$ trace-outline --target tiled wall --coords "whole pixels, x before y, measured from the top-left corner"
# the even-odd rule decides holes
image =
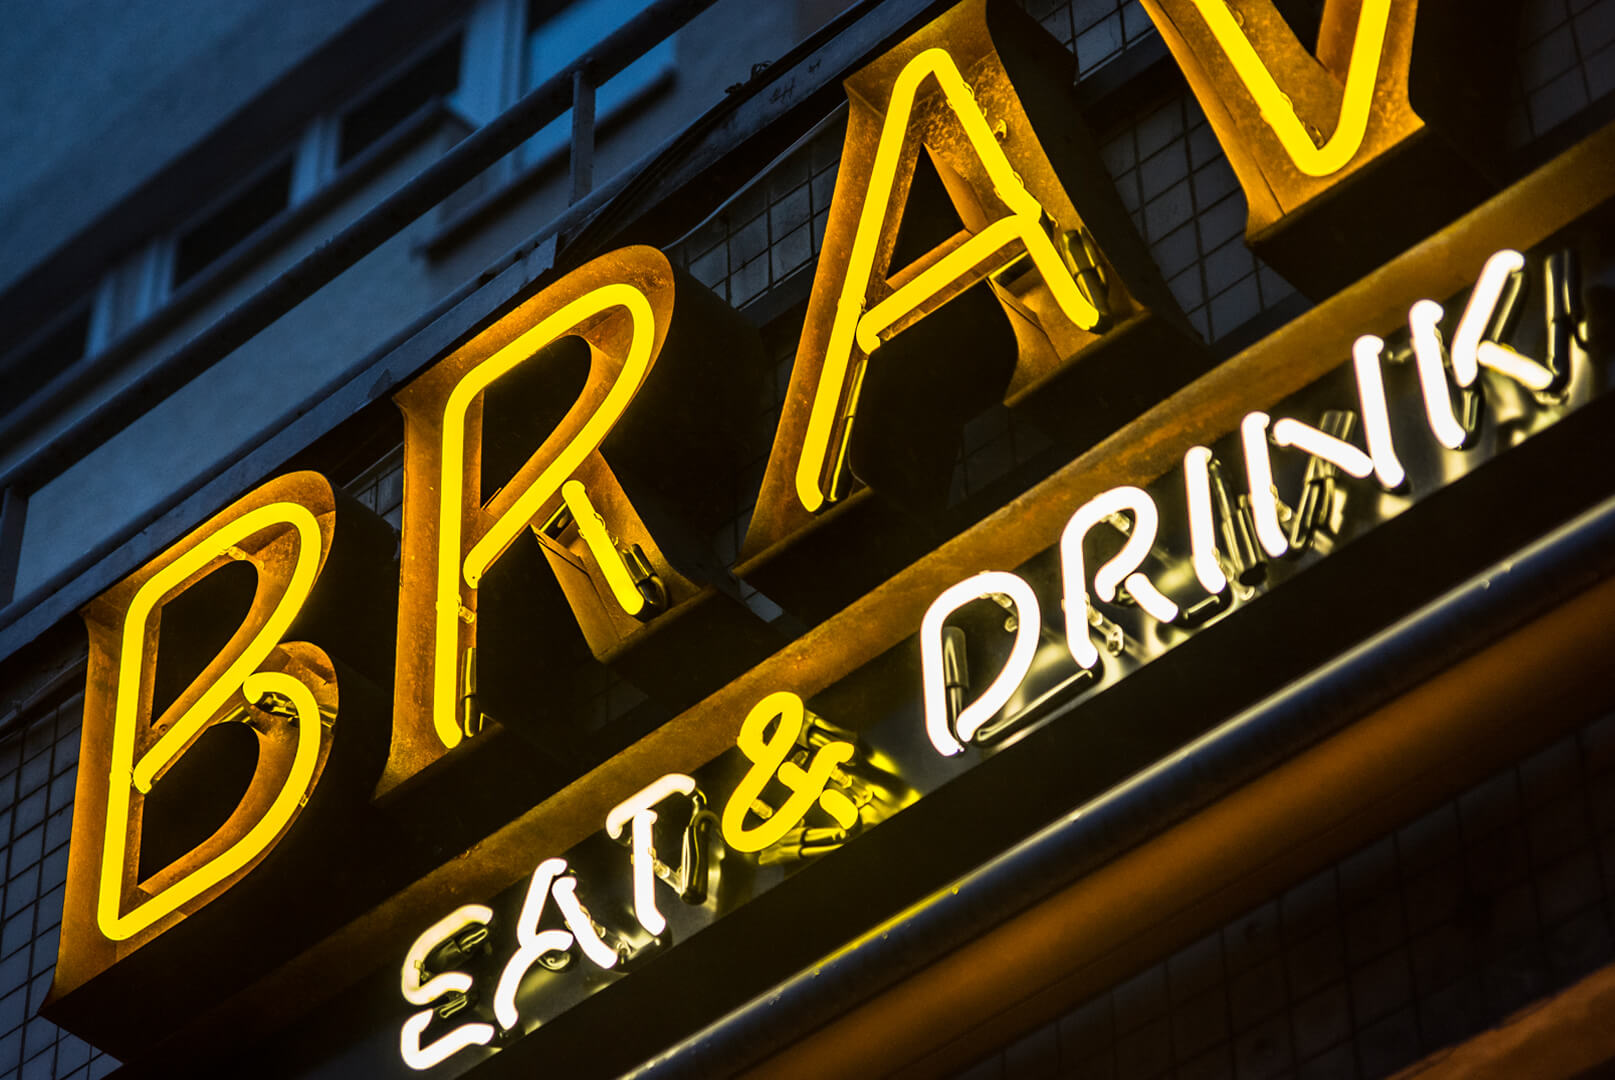
[[[1192,95],[1183,90],[1164,102],[1156,101],[1102,135],[1104,159],[1135,222],[1183,309],[1208,342],[1217,340],[1295,293],[1281,277],[1257,261],[1243,243],[1246,203],[1232,171]],[[669,252],[673,260],[736,307],[746,306],[812,263],[821,242],[844,133],[843,119],[824,125]],[[1078,55],[1079,79],[1154,32],[1137,0],[1027,0],[1028,10]]]
[[[1523,147],[1544,136],[1588,106],[1615,91],[1615,0],[1527,0],[1520,36],[1521,49],[1516,77],[1516,106],[1509,118],[1506,137],[1511,148]]]
[[[1152,23],[1138,0],[1023,0],[1023,7],[1069,50],[1075,54],[1080,78],[1091,73],[1122,54],[1125,50],[1156,34]]]
[[[816,260],[824,232],[845,132],[845,113],[842,109],[722,207],[720,211],[671,248],[668,256],[735,308],[744,307]]]
[[[38,711],[27,729],[0,741],[0,820],[0,866],[4,879],[3,921],[0,925],[0,1080],[88,1080],[106,1075],[119,1063],[36,1015],[50,985],[56,959],[78,757],[82,698],[75,694]]]
[[[1235,175],[1195,98],[1185,90],[1141,112],[1102,145],[1102,154],[1123,201],[1180,306],[1206,341],[1217,341],[1296,293],[1285,280],[1255,257],[1243,242],[1247,205]]]
[[[1590,724],[1230,922],[1202,939],[958,1074],[957,1080],[1039,1080],[1061,1076],[1179,1080],[1382,1077],[1479,1032],[1615,958],[1615,716]]]

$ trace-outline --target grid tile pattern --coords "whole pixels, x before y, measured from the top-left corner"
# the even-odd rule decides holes
[[[735,307],[740,309],[815,261],[822,242],[845,133],[845,112],[825,123],[802,144],[784,155],[708,220],[669,250],[670,259]]]
[[[1515,104],[1507,123],[1505,139],[1512,149],[1521,149],[1547,134],[1585,108],[1615,92],[1615,0],[1528,0],[1523,11],[1519,37],[1520,49],[1514,81]]]
[[[62,912],[83,700],[75,693],[34,714],[25,728],[0,743],[0,832],[6,844],[0,852],[0,877],[4,877],[3,920],[0,924],[0,1080],[89,1080],[109,1074],[119,1062],[36,1015],[50,986],[55,965]]]
[[[1156,34],[1153,24],[1138,0],[1022,0],[1022,7],[1077,57],[1079,78],[1093,72],[1143,40]]]
[[[1295,293],[1273,270],[1259,263],[1244,245],[1245,202],[1235,176],[1192,94],[1184,91],[1129,118],[1105,137],[1103,155],[1126,205],[1181,304],[1203,336],[1212,342]],[[845,131],[844,122],[828,124],[770,168],[706,222],[671,248],[671,259],[738,309],[752,302],[817,259]],[[1089,72],[1101,62],[1084,56],[1088,36],[1113,27],[1116,54],[1154,31],[1136,0],[1063,0],[1052,5],[1030,0],[1029,10],[1078,54],[1080,71]]]
[[[1232,168],[1192,93],[1184,90],[1138,114],[1103,141],[1101,152],[1123,201],[1180,306],[1206,341],[1214,342],[1295,294],[1289,283],[1255,257],[1244,241],[1247,204]]]
[[[965,501],[1034,459],[1053,446],[1047,435],[1034,422],[999,404],[981,413],[966,424],[950,490],[949,505],[954,506]]]
[[[1353,854],[959,1074],[959,1080],[1027,1080],[1064,1075],[1145,1080],[1152,1077],[1381,1077],[1478,1032],[1615,959],[1615,718],[1605,716]]]

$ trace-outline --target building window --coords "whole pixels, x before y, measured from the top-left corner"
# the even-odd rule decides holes
[[[461,37],[456,34],[383,86],[362,103],[345,114],[341,119],[337,161],[338,166],[345,164],[434,100],[451,96],[459,88],[461,61]]]
[[[290,203],[292,160],[288,157],[270,169],[237,194],[219,206],[204,218],[179,234],[175,246],[172,285],[177,288],[223,256],[286,209]]]
[[[86,354],[91,319],[90,306],[85,305],[59,319],[57,325],[39,338],[35,344],[6,362],[0,380],[7,388],[0,405],[0,413],[9,413],[42,388],[57,375],[70,367]]]
[[[558,73],[644,10],[644,0],[528,0],[526,25],[529,29],[523,55],[523,91],[530,91]],[[675,70],[675,36],[668,36],[596,90],[595,112],[597,125],[604,125],[614,116],[620,116],[664,86]],[[570,144],[571,118],[570,109],[530,138],[522,150],[524,162],[535,165],[562,150]]]

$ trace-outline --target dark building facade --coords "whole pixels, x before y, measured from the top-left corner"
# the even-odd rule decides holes
[[[1598,1075],[1615,1057],[1615,718],[1606,660],[1615,632],[1612,352],[1615,0],[864,0],[482,0],[381,2],[99,12],[88,2],[21,14],[4,52],[18,105],[0,211],[10,237],[0,271],[0,871],[0,1077],[201,1076],[1314,1077]]]

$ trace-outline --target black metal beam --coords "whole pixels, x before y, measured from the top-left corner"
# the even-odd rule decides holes
[[[26,493],[16,487],[6,487],[0,495],[0,608],[9,603],[13,599],[28,498]]]

